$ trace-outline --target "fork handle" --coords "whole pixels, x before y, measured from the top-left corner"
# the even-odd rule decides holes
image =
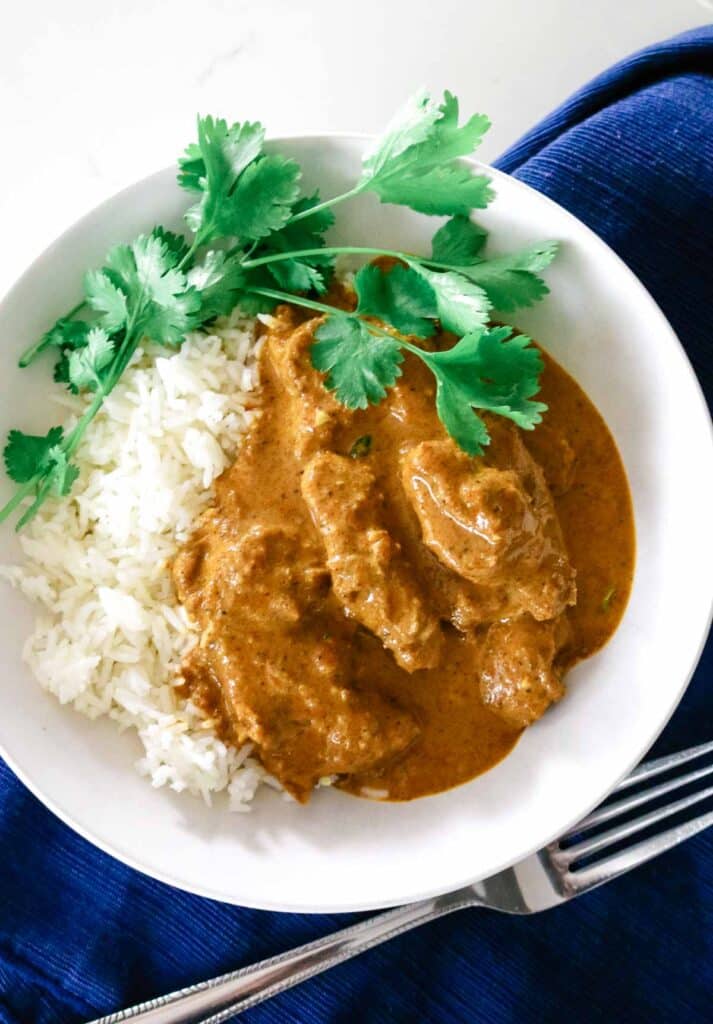
[[[139,1024],[221,1024],[233,1016],[322,972],[402,933],[463,907],[474,905],[473,891],[469,889],[426,900],[388,911],[286,952],[241,969],[94,1020],[89,1024],[120,1024],[129,1020]]]

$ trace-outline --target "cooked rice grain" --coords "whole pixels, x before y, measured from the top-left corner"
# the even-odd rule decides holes
[[[122,728],[135,727],[145,751],[136,768],[154,784],[200,795],[209,802],[213,793],[227,789],[232,809],[244,812],[266,774],[250,754],[250,744],[237,751],[222,743],[202,714],[176,692],[175,669],[196,635],[175,597],[167,565],[208,503],[212,482],[233,459],[239,439],[251,419],[250,394],[257,384],[255,321],[234,315],[209,334],[193,333],[176,353],[150,346],[140,349],[84,437],[76,455],[81,472],[69,499],[47,502],[20,538],[25,564],[0,568],[0,573],[39,607],[34,630],[25,645],[24,657],[43,687],[90,718],[108,714]],[[52,396],[69,411],[68,431],[90,401],[87,397],[73,397],[58,386]]]

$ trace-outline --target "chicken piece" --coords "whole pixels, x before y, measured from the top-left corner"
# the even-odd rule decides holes
[[[447,609],[441,609],[443,614],[459,632],[466,633],[476,629],[485,623],[489,623],[507,616],[510,612],[512,606],[507,589],[503,587],[481,586],[475,585],[464,579],[448,573],[448,582],[440,585],[447,605]]]
[[[539,620],[551,619],[576,600],[574,576],[565,548],[552,498],[541,473],[515,432],[496,427],[487,458],[492,464],[470,458],[450,440],[422,442],[407,453],[402,462],[402,482],[420,523],[423,540],[443,565],[471,583],[502,590],[508,616],[526,610]]]
[[[324,447],[330,447],[338,428],[349,423],[353,413],[343,405],[324,387],[323,377],[311,364],[310,350],[314,339],[314,333],[323,320],[317,317],[297,325],[293,309],[281,307],[266,335],[266,355],[280,384],[290,397],[290,422],[286,425],[285,436],[293,439],[295,455],[301,459]]]
[[[197,532],[176,559],[173,569],[178,595],[192,615],[199,611],[191,595],[197,594],[203,607],[219,615],[240,615],[244,621],[263,621],[266,616],[273,625],[286,627],[297,624],[302,616],[323,604],[328,594],[330,581],[319,552],[303,542],[296,531],[273,526],[256,525],[227,546],[205,544]]]
[[[291,636],[281,633],[246,632],[239,643],[218,629],[207,642],[192,649],[183,661],[183,678],[210,676],[220,692],[220,705],[238,746],[248,740],[255,744],[262,764],[299,802],[306,802],[314,786],[324,777],[376,769],[410,747],[420,730],[410,714],[376,693],[355,691],[348,684],[350,669],[343,656],[348,647],[323,632],[325,624],[320,622]]]
[[[404,461],[405,480],[421,525],[423,541],[445,566],[473,583],[486,584],[500,580],[504,567],[527,555],[527,549],[537,542],[535,521],[528,497],[517,474],[511,470],[501,470],[485,467],[476,472],[474,464],[460,454],[447,442],[425,442],[410,452]]]
[[[480,667],[480,691],[483,702],[488,708],[516,727],[526,727],[541,717],[550,704],[561,699],[565,691],[560,672],[553,666],[554,659],[563,639],[563,627],[559,620],[551,622],[537,622],[529,614],[516,619],[492,624],[486,634]]]
[[[249,741],[256,744],[261,761],[298,800],[305,801],[320,777],[374,769],[407,748],[419,733],[412,715],[375,693],[366,694],[352,688],[351,641],[355,626],[347,621],[331,595],[329,576],[318,553],[293,530],[257,525],[231,544],[213,544],[197,535],[174,564],[174,576],[180,597],[203,628],[199,643],[186,655],[181,671],[192,692],[207,687],[238,744]]]
[[[439,618],[429,605],[412,567],[405,561],[399,544],[385,528],[383,502],[370,469],[361,462],[330,452],[319,452],[307,465],[302,481],[302,493],[324,541],[334,592],[349,614],[374,633],[393,654],[398,664],[408,671],[435,667],[439,661],[443,639]]]
[[[296,625],[308,611],[323,605],[329,590],[329,575],[317,551],[301,542],[296,532],[278,528],[253,527],[240,542],[239,553],[241,563],[235,580],[242,591],[243,614],[250,618],[256,614],[264,621],[266,614],[273,624]],[[230,591],[225,604],[229,608]],[[247,603],[244,595],[249,595]]]
[[[542,544],[540,555],[535,564],[526,560],[522,566],[522,572],[511,591],[511,596],[518,605],[540,621],[559,616],[567,606],[577,604],[576,572],[569,559],[555,505],[542,469],[530,454],[523,441],[523,433],[511,422],[499,416],[485,415],[492,443],[486,451],[485,463],[503,469],[513,469],[518,473],[529,496],[539,525],[539,534]]]

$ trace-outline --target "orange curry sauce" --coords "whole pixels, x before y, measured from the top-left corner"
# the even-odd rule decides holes
[[[433,378],[421,362],[407,353],[401,379],[380,405],[350,412],[337,404],[309,363],[309,345],[320,318],[305,323],[304,313],[281,306],[261,353],[260,413],[246,436],[234,464],[215,483],[215,500],[173,565],[178,594],[203,634],[183,666],[184,690],[218,722],[229,743],[252,741],[265,766],[301,801],[325,774],[354,794],[401,801],[450,788],[487,770],[507,754],[526,725],[563,693],[561,677],[573,663],[594,653],[614,632],[626,606],[634,567],[635,548],[632,506],[623,464],[607,425],[577,383],[547,354],[540,397],[549,407],[542,425],[530,434],[491,417],[492,451],[466,465],[447,438],[435,411]],[[497,521],[495,541],[504,551],[491,576],[462,577],[424,542],[425,505],[419,516],[405,466],[414,449],[421,464],[442,465],[440,481],[446,487],[451,466],[473,475],[489,462],[495,483],[502,480],[502,502],[486,489],[467,500],[483,501]],[[544,611],[523,591],[515,525],[507,527],[508,507],[523,531],[522,501],[531,503],[527,523],[549,515],[550,562],[559,574],[560,604]],[[533,687],[525,695],[508,693],[514,664],[533,674]],[[505,650],[487,648],[497,631]]]

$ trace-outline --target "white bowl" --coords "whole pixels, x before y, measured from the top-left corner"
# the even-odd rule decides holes
[[[528,731],[505,761],[480,778],[449,792],[404,804],[382,804],[323,789],[305,809],[266,792],[249,815],[231,815],[222,804],[209,808],[193,797],[152,789],[131,767],[140,753],[138,740],[105,721],[89,722],[43,692],[21,660],[21,648],[34,614],[22,597],[8,588],[0,588],[0,643],[5,656],[0,686],[0,749],[16,773],[45,804],[81,835],[129,865],[181,888],[221,900],[262,908],[297,911],[346,911],[387,906],[442,892],[494,873],[545,844],[594,806],[645,753],[677,705],[698,659],[710,622],[713,554],[713,448],[710,420],[693,372],[670,326],[638,280],[601,240],[553,202],[503,174],[491,170],[498,197],[480,219],[492,232],[492,246],[505,250],[535,239],[556,238],[563,242],[561,255],[547,275],[553,293],[542,304],[515,317],[579,380],[604,415],[621,448],[633,494],[639,547],[633,593],[621,627],[606,648],[570,674],[568,697]],[[33,264],[0,306],[0,435],[11,426],[47,429],[47,362],[20,372],[16,356],[76,299],[84,269],[101,263],[108,247],[158,223],[177,227],[187,203],[171,168],[144,180],[106,202],[70,229]],[[435,221],[363,196],[339,209],[335,239],[425,252]],[[349,135],[280,140],[275,146],[302,162],[307,188],[319,184],[323,195],[340,193],[356,179],[364,140]],[[0,529],[0,561],[20,558],[11,526]],[[10,485],[3,479],[0,500],[10,494]]]

